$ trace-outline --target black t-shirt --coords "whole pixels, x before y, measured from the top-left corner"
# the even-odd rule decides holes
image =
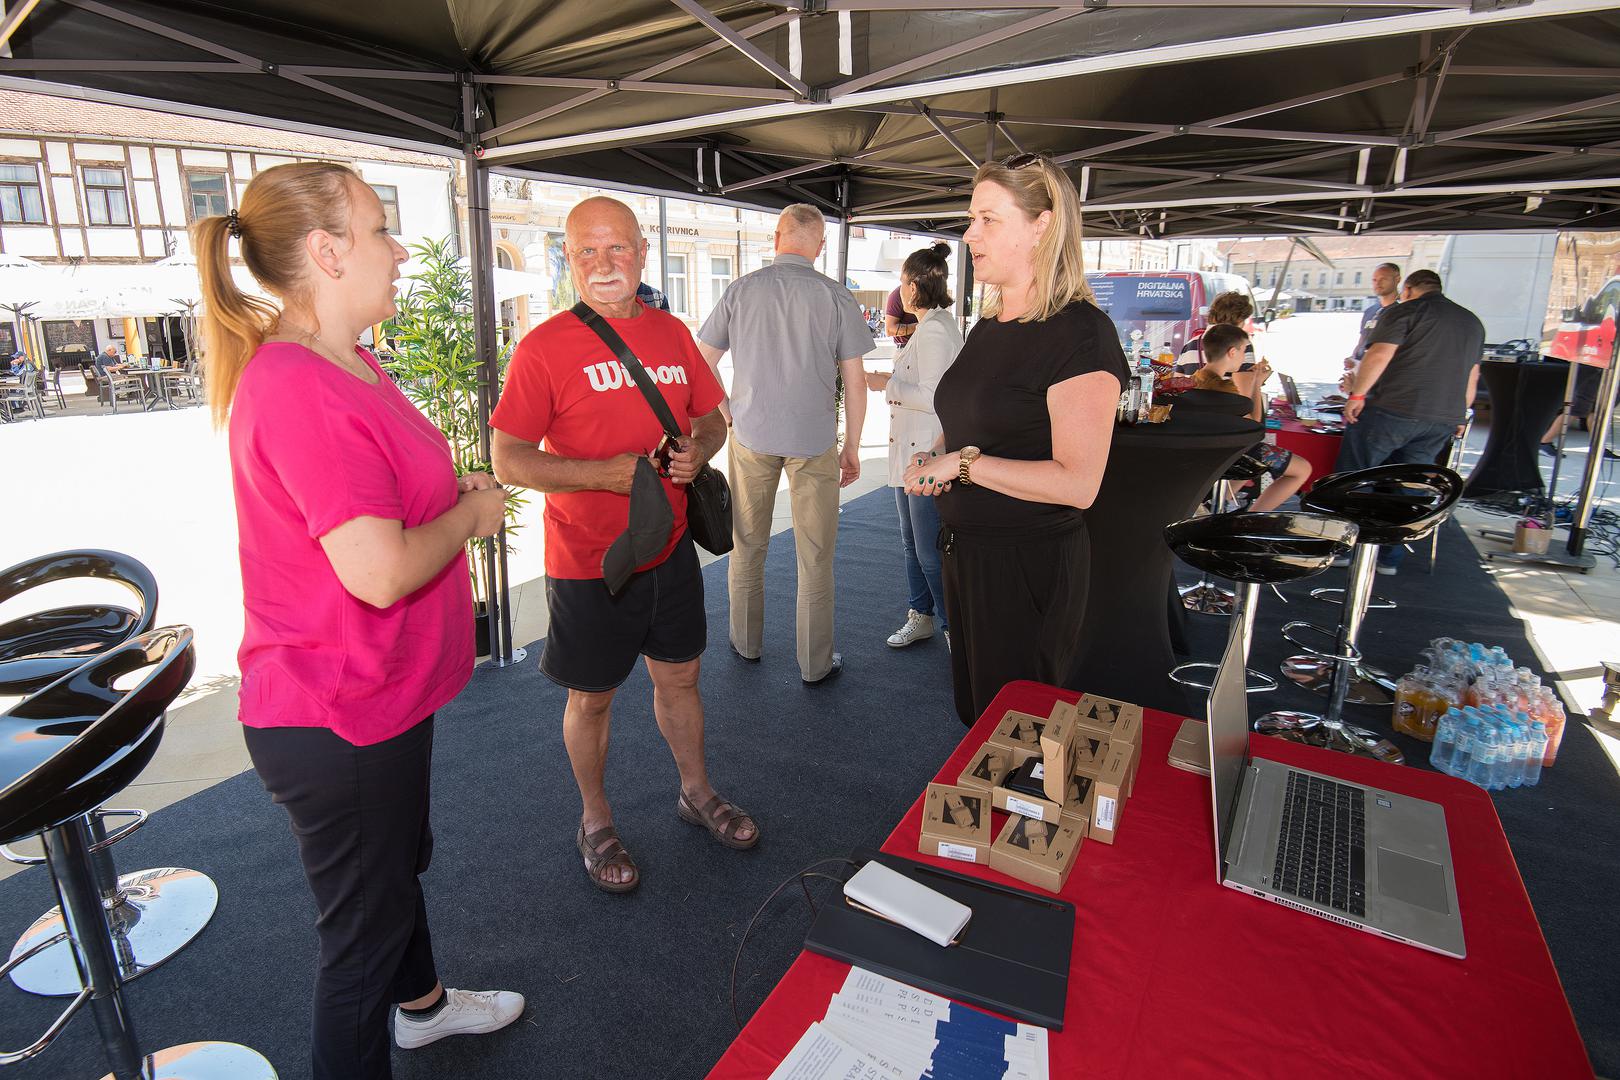
[[[1441,423],[1462,423],[1468,404],[1464,400],[1470,370],[1482,359],[1485,334],[1483,324],[1473,313],[1434,290],[1384,309],[1366,343],[1396,345],[1394,356],[1367,395],[1367,403],[1404,417]]]
[[[1090,302],[1075,301],[1044,322],[980,320],[971,330],[959,354],[938,385],[934,399],[948,451],[976,445],[986,456],[1022,460],[1049,460],[1052,456],[1051,422],[1046,396],[1050,386],[1095,371],[1109,371],[1124,389],[1129,370],[1115,328],[1108,316]],[[1074,507],[1026,501],[980,487],[956,485],[938,499],[940,516],[947,525],[975,530],[1057,532],[1077,525],[1084,519]]]

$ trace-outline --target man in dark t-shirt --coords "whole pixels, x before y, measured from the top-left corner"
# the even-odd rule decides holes
[[[1347,427],[1335,469],[1342,473],[1389,463],[1431,463],[1461,427],[1475,392],[1486,334],[1478,316],[1442,295],[1440,277],[1431,271],[1419,270],[1406,277],[1402,303],[1385,308],[1369,338],[1365,354],[1353,377],[1344,414]],[[1380,552],[1378,572],[1394,574],[1405,551],[1397,544]]]

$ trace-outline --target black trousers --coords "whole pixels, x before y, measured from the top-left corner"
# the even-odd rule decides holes
[[[428,995],[438,982],[419,876],[428,868],[432,847],[429,813],[433,717],[427,720],[386,742],[357,748],[325,728],[244,728],[247,747],[257,773],[275,803],[286,808],[318,913],[319,956],[312,1019],[312,1060],[314,1080],[388,1080],[391,1076],[389,1006]]]
[[[951,658],[956,708],[963,725],[972,726],[1007,682],[1026,679],[1077,690],[1078,665],[1084,648],[1079,633],[1085,612],[1090,566],[1089,536],[1083,525],[1061,533],[1036,537],[987,535],[944,526],[940,533],[945,598],[952,638]]]

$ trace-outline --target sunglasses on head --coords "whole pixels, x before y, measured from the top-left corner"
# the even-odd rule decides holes
[[[1043,160],[1043,155],[1025,152],[1014,155],[1005,159],[1001,163],[1004,168],[1015,170],[1024,168],[1037,163]]]

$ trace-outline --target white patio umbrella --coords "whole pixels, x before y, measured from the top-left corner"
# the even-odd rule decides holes
[[[497,303],[523,296],[547,294],[551,286],[544,276],[527,272],[493,267],[495,296]],[[402,266],[399,287],[402,295],[413,291],[418,283],[411,278],[422,271],[423,267],[419,260],[413,258]],[[457,260],[462,269],[470,274],[470,264],[464,256]]]
[[[43,266],[19,255],[0,253],[0,307],[11,315],[23,337],[29,336],[28,318],[38,317],[37,307],[65,297],[71,291],[62,270]],[[35,349],[36,355],[44,356],[44,349]]]

